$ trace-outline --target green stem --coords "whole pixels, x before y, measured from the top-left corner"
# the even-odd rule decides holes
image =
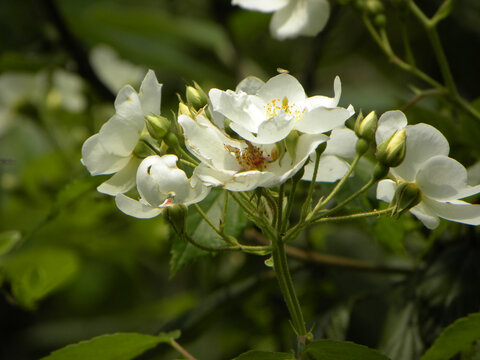
[[[193,205],[197,211],[202,217],[209,226],[226,242],[232,245],[238,245],[238,241],[234,237],[226,235],[220,228],[216,226],[201,208],[197,203]]]
[[[187,241],[188,241],[193,245],[205,251],[211,252],[230,251],[238,251],[242,250],[241,246],[238,245],[234,246],[226,246],[214,247],[202,244],[193,239],[190,235],[186,234],[183,234]]]
[[[187,359],[190,360],[195,360],[197,359],[193,356],[177,342],[174,339],[170,339],[170,343],[173,348],[174,348]]]
[[[357,154],[354,159],[349,169],[345,175],[343,177],[337,184],[331,192],[324,200],[320,200],[315,207],[311,213],[307,216],[307,220],[311,218],[329,202],[330,202],[338,192],[343,186],[357,165],[362,155],[358,154]]]
[[[281,233],[285,233],[288,225],[290,216],[293,206],[295,194],[296,189],[297,181],[292,180],[292,183],[290,191],[288,197],[286,210],[284,215],[283,224],[281,231]]]
[[[311,205],[313,193],[316,184],[316,180],[318,172],[320,157],[321,156],[317,154],[316,159],[315,157],[314,169],[311,181],[309,185],[309,187],[306,199],[301,212],[300,221],[304,220],[311,209]]]
[[[393,206],[382,210],[375,210],[371,212],[367,212],[351,214],[343,216],[329,217],[318,217],[314,219],[313,219],[312,223],[317,223],[332,222],[349,220],[353,220],[384,215],[390,213],[391,213],[394,208]]]
[[[281,291],[287,306],[292,322],[295,331],[297,335],[300,347],[304,346],[307,334],[305,323],[298,299],[294,287],[289,270],[285,249],[285,245],[279,233],[272,241],[272,254],[275,272],[279,285]]]
[[[277,224],[277,232],[281,233],[281,230],[283,226],[283,206],[284,188],[284,184],[281,184],[279,188],[278,199],[278,205]]]
[[[457,93],[456,86],[453,77],[451,73],[450,67],[438,34],[436,27],[437,22],[435,22],[428,18],[418,6],[412,1],[407,2],[411,11],[417,18],[420,21],[426,32],[436,56],[436,59],[441,71],[444,80],[447,88],[454,97]]]

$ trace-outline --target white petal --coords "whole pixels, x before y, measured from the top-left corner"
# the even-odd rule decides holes
[[[341,159],[336,156],[330,155],[321,155],[317,175],[315,182],[334,182],[342,178],[346,174],[350,167],[350,165],[345,161]],[[313,176],[314,166],[316,155],[314,154],[310,157],[311,161],[306,165],[304,169],[305,171],[302,180],[311,181]]]
[[[480,225],[480,205],[474,204],[474,205],[461,201],[455,201],[455,203],[447,202],[440,202],[427,198],[422,202],[438,216],[448,220],[462,223],[472,225]]]
[[[138,130],[137,127],[130,122],[126,121],[121,116],[115,115],[107,121],[101,128],[99,132],[100,141],[105,150],[112,154],[120,156],[129,156],[135,148],[139,140],[141,131]]]
[[[141,105],[140,101],[136,92],[131,86],[128,85],[123,87],[120,91],[117,96],[114,104],[116,111],[117,115],[123,118],[126,122],[130,122],[134,126],[140,131],[144,128],[144,116]]]
[[[258,93],[259,89],[263,87],[266,83],[257,77],[253,76],[248,76],[239,83],[234,91],[238,92],[242,91],[250,95],[255,95]]]
[[[414,181],[418,170],[421,168],[423,163],[430,158],[437,155],[443,155],[447,156],[449,151],[449,144],[445,137],[436,129],[429,125],[421,123],[419,124],[406,127],[406,152],[404,161],[397,167],[392,169],[391,171],[394,176],[398,177],[410,182]]]
[[[184,204],[188,206],[188,205],[200,202],[208,195],[211,189],[211,186],[206,186],[196,174],[196,170],[189,181],[190,183],[191,189],[188,195],[186,196]]]
[[[160,115],[161,97],[162,84],[159,84],[157,79],[153,70],[149,70],[146,75],[141,85],[138,97],[141,103],[142,109],[145,116],[152,114],[156,115]]]
[[[256,136],[250,133],[236,123],[231,122],[230,128],[246,140],[259,144],[273,144],[287,137],[295,125],[296,120],[295,117],[282,111],[280,114],[264,122],[260,125]]]
[[[224,188],[228,190],[235,191],[249,191],[253,190],[258,187],[262,186],[263,187],[274,186],[279,184],[275,178],[275,175],[269,172],[263,172],[255,170],[241,172],[236,174],[231,182],[225,184]],[[275,185],[270,185],[273,181]]]
[[[106,151],[103,147],[100,141],[99,135],[95,134],[86,140],[82,147],[82,162],[87,168],[92,175],[109,174],[116,172],[126,166],[130,159],[130,157],[123,157],[112,154]]]
[[[480,192],[480,186],[471,187],[467,185],[467,170],[457,161],[448,157],[440,155],[428,159],[422,166],[417,173],[416,182],[419,186],[423,194],[433,199],[441,201],[452,200],[469,196]]]
[[[378,182],[376,195],[377,199],[381,200],[385,202],[389,203],[393,200],[397,186],[397,185],[394,181],[390,180],[386,179],[388,180],[382,180]]]
[[[195,120],[183,114],[177,119],[184,132],[185,138],[185,143],[190,152],[202,161],[218,169],[237,170],[241,169],[235,158],[225,147],[227,145],[237,148],[241,148],[246,147],[241,142],[229,138],[217,128],[207,119],[202,114],[198,114]]]
[[[295,107],[303,109],[306,98],[305,92],[302,86],[296,78],[288,74],[280,74],[268,80],[263,87],[259,90],[257,95],[267,103],[269,103],[273,100],[280,102],[286,97],[288,101],[288,106],[296,108]]]
[[[330,138],[327,142],[327,146],[323,154],[324,155],[334,155],[339,156],[345,158],[353,158],[356,153],[356,144],[358,140],[357,135],[356,137],[355,132],[347,128],[339,128],[332,130]]]
[[[122,194],[118,194],[115,198],[116,204],[119,210],[128,215],[133,217],[145,219],[146,218],[152,218],[158,215],[162,212],[162,209],[152,207],[144,204],[138,201],[128,197]]]
[[[342,93],[341,88],[341,82],[339,76],[336,76],[334,80],[334,97],[330,98],[325,96],[314,96],[307,99],[307,109],[310,110],[319,107],[335,108],[338,104]]]
[[[225,92],[218,89],[211,89],[209,93],[210,101],[214,110],[222,114],[234,123],[237,123],[250,132],[257,132],[259,125],[266,120],[265,102],[256,96],[247,94],[243,92],[238,93],[231,91],[227,91]]]
[[[407,119],[403,112],[396,110],[388,111],[381,115],[378,121],[377,131],[375,135],[377,146],[385,140],[391,137],[395,132],[404,128],[408,125]]]
[[[324,0],[298,0],[296,1],[291,1],[289,5],[276,12],[273,16],[271,21],[270,28],[272,36],[280,40],[296,37],[300,35],[311,36],[317,35],[325,26],[329,17],[330,11],[330,7],[328,1]]]
[[[129,163],[125,167],[115,174],[108,180],[103,183],[99,186],[97,188],[98,191],[105,194],[114,196],[120,193],[124,193],[128,191],[134,187],[136,183],[136,175],[138,167],[141,161],[142,160],[136,157],[132,157]]]
[[[269,13],[280,9],[288,4],[290,0],[232,0],[232,5],[237,5],[245,9],[263,12]]]
[[[329,108],[319,107],[305,113],[305,116],[297,122],[295,128],[300,131],[309,134],[314,134],[326,132],[338,127],[343,126],[345,122],[352,114],[349,109],[341,108]]]
[[[422,201],[422,202],[413,208],[409,210],[412,214],[420,220],[427,228],[432,230],[438,227],[439,223],[439,219],[437,215]]]

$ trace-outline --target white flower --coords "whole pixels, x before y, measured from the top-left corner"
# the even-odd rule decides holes
[[[203,182],[212,186],[220,186],[232,191],[248,191],[260,187],[271,187],[281,184],[295,174],[304,164],[308,158],[315,150],[318,145],[326,141],[328,137],[322,134],[303,134],[298,137],[293,155],[285,151],[282,155],[275,144],[263,145],[253,144],[247,141],[233,139],[227,136],[208,120],[203,113],[199,113],[194,120],[187,115],[181,115],[178,120],[183,129],[187,148],[202,162],[196,169],[196,174]]]
[[[87,139],[82,148],[82,162],[92,175],[109,174],[116,174],[98,187],[98,191],[110,195],[123,194],[135,186],[135,174],[141,160],[135,156],[133,152],[145,127],[145,117],[149,115],[160,115],[161,90],[162,86],[157,80],[153,71],[149,70],[142,83],[138,94],[132,87],[128,85],[122,88],[116,98],[115,103],[116,114],[105,123],[98,133]]]
[[[229,127],[244,139],[256,144],[273,144],[285,138],[293,129],[308,134],[320,134],[342,126],[347,119],[354,114],[353,107],[349,105],[348,109],[337,107],[341,93],[341,86],[340,79],[336,77],[334,83],[335,98],[320,96],[307,97],[301,84],[292,76],[288,74],[279,74],[265,83],[256,78],[249,77],[242,81],[237,87],[236,91],[214,89],[210,90],[209,95],[213,111],[222,115],[230,121]]]
[[[136,175],[137,188],[140,195],[140,200],[133,199],[122,194],[118,194],[115,199],[118,208],[123,212],[128,215],[139,218],[151,218],[160,214],[164,208],[177,204],[189,205],[201,201],[208,195],[210,188],[205,186],[194,174],[189,180],[184,171],[175,166],[178,159],[176,155],[168,155],[160,156],[154,155],[146,158],[141,162]]]
[[[273,37],[279,40],[290,38],[294,38],[300,35],[309,36],[316,36],[325,26],[329,17],[330,11],[330,6],[327,0],[232,0],[232,5],[238,5],[246,9],[268,13],[274,12],[270,25],[270,30]]]
[[[458,200],[480,192],[480,185],[471,187],[467,183],[467,171],[460,163],[453,159],[448,157],[449,147],[447,140],[439,131],[427,124],[419,124],[411,126],[406,126],[406,117],[399,111],[386,112],[380,119],[377,132],[377,144],[382,141],[398,130],[404,128],[406,129],[406,157],[400,166],[389,170],[394,180],[381,180],[377,187],[377,198],[390,203],[393,200],[396,188],[403,183],[411,183],[416,185],[421,193],[421,202],[409,210],[430,229],[436,228],[439,224],[439,217],[452,221],[473,225],[480,225],[480,205],[474,205]]]
[[[327,146],[320,158],[316,180],[316,182],[334,182],[340,179],[346,174],[350,167],[349,163],[345,159],[352,159],[355,155],[356,151],[355,146],[358,139],[353,131],[347,128],[341,128],[332,130],[329,140],[327,142]],[[314,152],[310,157],[310,162],[305,166],[303,180],[310,181],[312,180],[316,155]]]

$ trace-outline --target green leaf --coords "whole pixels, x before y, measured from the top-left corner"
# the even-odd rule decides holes
[[[18,253],[8,258],[4,264],[5,280],[10,282],[13,295],[18,302],[26,308],[33,309],[38,301],[67,282],[78,270],[79,266],[79,262],[76,255],[71,251],[62,249],[44,248],[36,248],[27,251]]]
[[[19,231],[11,230],[13,231],[7,231],[0,233],[0,256],[6,254],[20,241],[21,237],[21,235]]]
[[[189,211],[186,226],[188,234],[199,243],[208,246],[222,246],[226,244],[203,219],[194,207],[189,207]],[[172,276],[183,266],[194,259],[200,256],[206,255],[209,253],[199,249],[186,241],[181,239],[176,235],[173,241],[171,253],[172,256],[170,264]],[[247,224],[247,219],[238,204],[229,197],[227,206],[226,221],[224,229],[226,234],[233,236],[238,236]],[[215,225],[219,225],[221,218],[224,205],[224,200],[225,192],[220,190],[213,190],[206,199],[199,204],[202,209]]]
[[[374,229],[374,235],[376,240],[384,247],[393,253],[401,255],[405,255],[406,253],[403,243],[405,232],[404,222],[400,219],[396,219],[391,217],[386,217],[384,216],[377,219]]]
[[[480,339],[480,313],[475,313],[459,319],[445,329],[421,358],[421,360],[448,360],[476,340]]]
[[[70,345],[52,352],[50,355],[43,358],[40,360],[83,360],[87,359],[92,360],[128,360],[133,359],[147,350],[151,349],[160,343],[164,343],[176,338],[180,335],[178,331],[176,332],[159,334],[158,336],[134,333],[119,333],[99,336],[89,340]]]
[[[284,353],[273,352],[253,350],[240,355],[234,359],[232,360],[294,360],[294,358],[292,354]]]
[[[358,359],[367,360],[388,360],[389,358],[377,351],[361,345],[350,342],[344,342],[329,340],[318,340],[312,342],[306,346],[304,353],[309,360],[360,360]]]

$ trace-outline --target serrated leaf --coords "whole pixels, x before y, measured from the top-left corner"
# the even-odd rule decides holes
[[[148,350],[153,348],[160,343],[168,342],[172,339],[177,337],[178,331],[171,333],[164,333],[157,336],[134,333],[119,333],[99,336],[89,340],[70,345],[52,352],[50,355],[43,358],[40,360],[83,360],[87,359],[92,360],[128,360],[133,359]]]
[[[368,348],[368,347],[350,342],[344,342],[329,340],[318,340],[312,342],[306,346],[304,353],[309,360],[360,360],[358,359],[367,360],[387,360],[390,359],[376,350]]]
[[[19,231],[13,230],[11,231],[7,231],[0,233],[0,256],[6,254],[20,241],[21,237],[21,235]]]
[[[447,360],[468,346],[474,341],[480,339],[480,313],[475,313],[459,319],[445,329],[421,358],[421,360]]]
[[[4,266],[5,280],[10,281],[13,297],[23,306],[30,309],[34,308],[37,302],[65,283],[78,271],[79,263],[77,256],[71,251],[62,249],[44,248],[39,249],[37,248],[16,254],[10,257],[5,261]]]
[[[261,351],[255,350],[251,350],[233,359],[234,360],[293,360],[295,359],[292,354],[275,352]]]
[[[222,246],[226,244],[203,219],[194,207],[190,207],[187,219],[187,233],[199,243],[208,246]],[[208,252],[199,249],[186,241],[176,236],[174,238],[171,252],[172,256],[170,264],[171,266],[171,277],[183,266],[190,261],[200,256],[208,254]],[[226,221],[224,229],[226,234],[234,236],[238,236],[248,222],[239,205],[230,198],[227,206]],[[225,192],[220,190],[213,190],[206,199],[199,204],[211,221],[218,226],[220,221],[223,209]]]

